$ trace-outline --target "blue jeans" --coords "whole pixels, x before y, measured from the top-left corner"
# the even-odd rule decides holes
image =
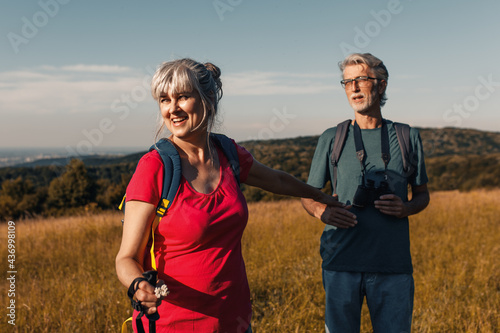
[[[361,312],[364,296],[366,298],[374,333],[411,333],[411,328],[414,292],[414,282],[412,274],[393,274],[371,273],[341,272],[323,270],[323,283],[326,294],[325,326],[327,333],[360,333]]]

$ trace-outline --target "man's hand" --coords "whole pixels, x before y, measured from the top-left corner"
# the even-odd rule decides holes
[[[375,207],[377,209],[382,213],[400,218],[405,217],[409,215],[407,206],[402,200],[399,196],[392,194],[387,194],[381,196],[378,200],[374,201]]]
[[[383,213],[389,215],[395,216],[401,218],[416,214],[423,210],[429,203],[430,198],[426,183],[422,185],[412,186],[412,198],[409,202],[404,202],[401,198],[393,194],[382,195],[379,199],[375,201],[375,208],[379,209]]]

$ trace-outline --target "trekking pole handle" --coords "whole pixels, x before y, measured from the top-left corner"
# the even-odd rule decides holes
[[[148,283],[154,287],[156,287],[157,278],[158,274],[158,272],[154,270],[150,270],[150,271],[145,272],[142,274],[146,279]]]
[[[155,333],[156,331],[156,321],[160,318],[157,310],[154,314],[146,314],[146,318],[148,318],[149,322],[149,332],[151,333]],[[157,278],[158,272],[154,270],[144,272],[143,275],[146,279],[148,283],[154,287],[156,287]]]

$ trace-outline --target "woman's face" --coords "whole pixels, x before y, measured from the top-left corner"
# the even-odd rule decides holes
[[[159,101],[160,110],[165,124],[169,131],[177,138],[185,139],[194,134],[201,133],[202,135],[206,135],[206,127],[200,125],[205,121],[203,104],[200,95],[195,91],[190,92],[184,92],[176,94],[170,93],[161,94]]]

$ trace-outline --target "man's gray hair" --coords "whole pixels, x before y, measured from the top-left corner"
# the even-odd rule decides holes
[[[376,57],[369,53],[355,53],[346,57],[343,61],[339,62],[339,67],[343,74],[344,70],[347,66],[354,65],[363,64],[367,65],[377,79],[381,79],[387,82],[389,77],[388,70],[380,59]],[[380,106],[383,107],[388,99],[385,92],[380,96]]]

